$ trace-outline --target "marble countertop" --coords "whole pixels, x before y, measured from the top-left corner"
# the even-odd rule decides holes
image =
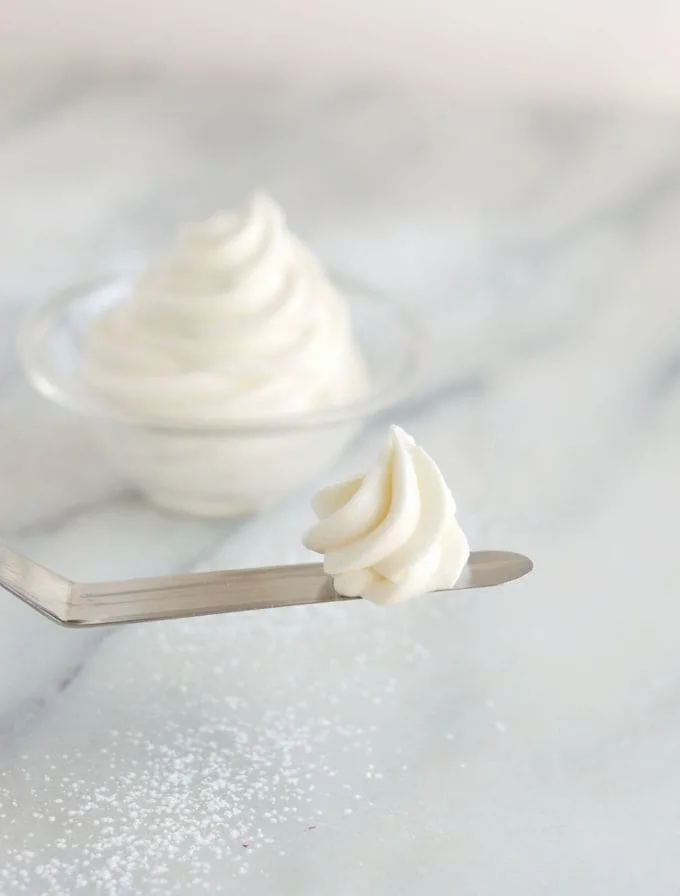
[[[29,393],[12,352],[16,325],[24,309],[57,288],[159,245],[179,222],[240,201],[253,186],[266,185],[288,210],[291,222],[328,263],[401,296],[420,310],[436,341],[428,388],[398,419],[440,463],[458,498],[460,517],[474,546],[521,550],[536,561],[532,577],[501,589],[443,599],[434,595],[388,613],[361,603],[85,632],[59,629],[5,593],[0,594],[0,894],[143,896],[177,893],[481,896],[492,894],[671,894],[680,878],[680,609],[676,571],[680,463],[680,114],[457,104],[444,95],[367,87],[304,89],[279,83],[173,82],[135,73],[113,76],[76,72],[57,76],[26,73],[0,83],[0,537],[66,575],[91,578],[297,561],[314,483],[259,518],[217,524],[164,515],[143,504],[105,465],[78,422]],[[385,419],[373,423],[327,475],[328,481],[363,467],[381,440]]]

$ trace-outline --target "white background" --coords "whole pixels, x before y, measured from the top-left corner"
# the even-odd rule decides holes
[[[30,60],[95,59],[103,64],[131,62],[182,69],[293,73],[309,79],[378,77],[431,84],[464,93],[664,103],[680,98],[680,2],[674,0],[549,0],[336,0],[107,0],[4,0],[0,5],[0,61]]]

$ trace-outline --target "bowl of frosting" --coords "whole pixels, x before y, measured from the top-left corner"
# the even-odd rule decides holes
[[[198,516],[231,516],[252,513],[274,502],[330,465],[368,417],[401,401],[412,390],[424,352],[415,322],[396,302],[345,278],[329,275],[305,245],[288,229],[283,212],[271,198],[259,192],[243,211],[222,213],[182,228],[169,250],[140,272],[82,283],[64,291],[29,315],[19,343],[27,376],[40,393],[84,417],[117,468],[157,506]]]

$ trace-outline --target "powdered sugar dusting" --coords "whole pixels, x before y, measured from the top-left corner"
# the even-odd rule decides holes
[[[4,859],[0,873],[0,892],[62,896],[80,891],[119,896],[230,891],[245,874],[263,874],[288,846],[330,825],[352,825],[357,814],[370,810],[375,792],[384,787],[385,759],[380,746],[380,725],[393,726],[399,701],[397,681],[379,659],[397,647],[407,665],[424,663],[424,652],[407,636],[378,627],[367,637],[359,616],[374,609],[354,605],[354,613],[342,606],[123,629],[105,643],[60,699],[53,714],[33,721],[41,733],[33,745],[30,729],[21,756],[0,775],[0,844]],[[389,762],[405,769],[401,746],[390,747]],[[25,841],[17,833],[30,830]]]
[[[322,807],[333,795],[332,781],[338,771],[324,758],[323,744],[333,719],[304,719],[296,707],[265,714],[263,730],[210,718],[194,729],[182,730],[181,723],[166,724],[162,743],[151,743],[143,732],[112,730],[109,745],[86,752],[46,756],[40,773],[22,766],[20,800],[30,802],[34,824],[51,846],[38,857],[33,849],[10,847],[0,879],[15,892],[34,892],[38,880],[44,893],[65,894],[82,888],[113,894],[149,891],[149,880],[154,892],[192,892],[215,863],[235,873],[246,873],[252,855],[261,849],[274,847],[277,827],[286,824],[304,829],[324,816]],[[345,729],[345,737],[362,737],[360,729]],[[314,794],[322,777],[331,782]],[[351,786],[345,796],[352,800]]]

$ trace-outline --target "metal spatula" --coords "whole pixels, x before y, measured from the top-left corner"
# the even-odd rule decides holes
[[[351,600],[336,593],[321,564],[309,564],[176,575],[95,583],[75,583],[35,563],[0,543],[0,585],[57,623],[73,627],[172,619],[221,613]],[[503,551],[474,551],[453,589],[468,589],[499,585],[524,576],[533,568],[532,561],[520,554]]]

